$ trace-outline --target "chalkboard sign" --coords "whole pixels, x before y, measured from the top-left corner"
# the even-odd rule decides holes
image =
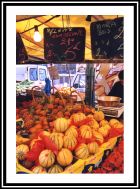
[[[90,29],[91,35],[91,40],[92,56],[95,60],[96,59],[116,58],[123,59],[123,30],[124,26],[123,17],[122,17],[111,20],[107,20],[95,22],[91,23]]]
[[[55,63],[56,62],[66,62],[64,61],[71,62],[80,62],[84,61],[85,51],[85,35],[86,33],[85,28],[80,27],[78,28],[74,27],[76,28],[45,28],[44,31],[44,56],[47,61]]]
[[[21,37],[19,33],[17,33],[16,36],[16,61],[17,63],[21,63],[26,60],[28,60],[28,56],[23,42]]]

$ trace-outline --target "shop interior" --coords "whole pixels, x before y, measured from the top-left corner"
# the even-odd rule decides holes
[[[17,161],[16,170],[17,174],[25,173],[32,174],[45,174],[58,173],[62,174],[69,173],[88,173],[92,174],[103,173],[123,173],[124,169],[123,164],[124,123],[123,78],[124,65],[123,60],[123,15],[17,15],[16,18],[16,155]],[[118,85],[121,86],[120,90]]]

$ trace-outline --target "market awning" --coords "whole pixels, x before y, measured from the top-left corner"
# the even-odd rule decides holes
[[[120,16],[116,15],[92,15],[94,16],[85,15],[79,16],[81,15],[75,15],[65,16],[67,15],[57,17],[48,22],[45,22],[54,16],[52,15],[46,15],[48,16],[42,15],[17,15],[16,18],[16,32],[20,33],[21,36],[27,52],[29,57],[33,60],[33,58],[37,60],[44,59],[44,47],[43,32],[44,28],[49,27],[47,28],[58,27],[85,27],[86,31],[86,39],[85,56],[85,60],[92,60],[91,49],[90,29],[90,25],[92,21],[93,22],[110,19],[114,19]],[[35,42],[33,38],[34,30],[35,29],[30,30],[28,29],[32,28],[36,25],[40,25],[38,29],[39,29],[40,34],[42,35],[42,39],[41,42]],[[87,21],[88,17],[91,21]],[[27,30],[29,30],[30,31],[24,32]]]

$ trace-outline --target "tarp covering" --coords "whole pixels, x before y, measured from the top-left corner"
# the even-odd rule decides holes
[[[94,22],[102,20],[113,19],[114,19],[120,16],[116,15],[95,15],[91,16],[91,21],[86,21],[87,15],[81,15],[83,16],[77,15],[72,15],[68,16],[64,15],[65,16],[60,15],[60,16],[55,18],[48,22],[45,22],[54,16],[52,15],[43,16],[39,15],[17,15],[16,18],[16,32],[19,32],[21,36],[27,52],[28,54],[28,56],[33,57],[40,59],[44,59],[44,45],[43,32],[44,28],[49,27],[49,28],[58,27],[85,27],[86,31],[86,39],[85,56],[85,60],[92,60],[91,51],[91,47],[90,30],[90,26],[91,22]],[[34,27],[36,25],[40,25],[38,28],[42,38],[41,42],[35,42],[33,38],[34,33],[34,29],[32,29],[30,30],[29,29]],[[30,31],[25,32],[27,30],[29,30]]]

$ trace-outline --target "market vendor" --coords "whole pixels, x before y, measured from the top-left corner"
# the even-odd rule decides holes
[[[108,95],[109,96],[116,96],[121,98],[121,101],[119,102],[123,103],[124,101],[124,71],[122,71],[124,70],[120,71],[118,75],[119,81],[116,82],[113,86],[111,90]]]

